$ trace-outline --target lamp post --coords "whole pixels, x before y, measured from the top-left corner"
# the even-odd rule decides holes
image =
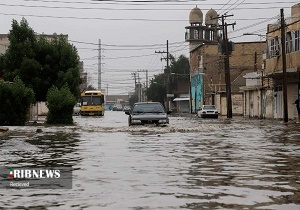
[[[254,33],[244,33],[243,35],[245,36],[250,35],[259,36],[260,38],[260,42],[261,40],[261,38],[264,37],[266,38],[266,35]]]

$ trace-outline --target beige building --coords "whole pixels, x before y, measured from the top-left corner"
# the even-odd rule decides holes
[[[267,51],[266,62],[265,77],[263,81],[264,93],[266,100],[266,117],[271,118],[279,119],[283,118],[283,80],[283,70],[282,55],[286,54],[287,89],[288,118],[292,119],[297,117],[296,106],[293,104],[300,94],[300,23],[300,5],[299,3],[291,7],[291,17],[285,19],[285,36],[286,38],[284,44],[281,40],[281,27],[280,23],[272,24],[268,25],[267,30]],[[285,45],[285,52],[282,52],[282,44]]]
[[[9,40],[8,39],[7,34],[0,34],[0,54],[4,54],[8,48],[9,44]]]
[[[188,41],[190,45],[190,57],[191,99],[192,111],[196,111],[202,104],[214,104],[222,115],[227,115],[226,92],[224,55],[220,52],[221,48],[219,45],[222,36],[218,22],[217,13],[214,9],[209,10],[205,16],[205,21],[203,25],[203,12],[197,7],[191,11],[189,16],[191,25],[186,27],[186,41]],[[261,65],[257,65],[258,63],[262,63],[262,56],[266,47],[266,42],[241,42],[230,45],[232,50],[230,57],[230,70],[231,80],[232,102],[232,111],[233,115],[244,115],[245,111],[245,107],[250,105],[244,103],[244,95],[240,88],[246,85],[246,80],[244,77],[247,73],[254,72],[261,72]]]
[[[204,104],[215,104],[221,115],[227,115],[226,93],[225,76],[224,61],[224,57],[220,55],[217,44],[203,44],[195,48],[191,53],[190,60],[192,68],[190,69],[202,69],[203,75],[203,90]],[[257,72],[261,72],[262,65],[257,65],[257,63],[262,63],[262,57],[265,47],[265,42],[242,42],[234,44],[234,50],[230,57],[230,72],[232,96],[232,109],[233,115],[244,115],[245,109],[249,104],[245,102],[244,93],[239,89],[246,85],[246,79],[243,77],[249,73]]]

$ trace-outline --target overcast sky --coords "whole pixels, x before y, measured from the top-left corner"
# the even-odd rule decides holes
[[[278,20],[280,9],[284,9],[285,16],[289,17],[291,13],[291,6],[300,2],[295,0],[208,0],[204,1],[182,0],[111,0],[105,1],[77,0],[0,0],[0,34],[7,34],[11,28],[12,18],[20,22],[23,16],[28,22],[30,27],[38,34],[65,34],[69,36],[69,40],[78,50],[80,58],[85,63],[84,67],[88,74],[88,83],[98,88],[98,43],[101,38],[102,88],[108,87],[108,94],[126,94],[134,90],[134,80],[131,73],[141,70],[148,70],[150,79],[155,74],[161,73],[167,62],[161,61],[162,55],[154,51],[166,51],[166,42],[169,41],[169,52],[176,57],[182,55],[189,56],[188,45],[185,41],[185,26],[189,26],[189,13],[196,6],[202,10],[204,16],[209,9],[213,8],[221,15],[225,13],[235,15],[227,19],[227,23],[237,22],[233,32],[229,27],[229,37],[233,42],[252,41],[261,41],[261,36],[243,36],[243,33],[250,33],[265,34],[267,23],[274,23]],[[141,82],[145,83],[145,73],[139,72]]]

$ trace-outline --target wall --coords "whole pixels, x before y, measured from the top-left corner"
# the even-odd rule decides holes
[[[267,28],[268,32],[267,35],[268,51],[268,55],[266,61],[266,69],[265,73],[269,78],[271,82],[270,84],[264,84],[264,87],[269,86],[274,92],[268,91],[267,103],[268,117],[279,118],[277,119],[283,118],[283,97],[282,93],[283,83],[283,71],[282,54],[284,53],[286,56],[287,94],[288,104],[288,118],[292,119],[297,117],[295,105],[292,104],[298,96],[300,73],[300,48],[297,49],[296,35],[296,31],[300,32],[300,4],[295,4],[291,9],[293,18],[285,17],[288,27],[286,27],[286,34],[287,40],[290,39],[288,43],[287,52],[282,52],[281,33],[280,26],[278,23],[274,24],[269,24]],[[271,100],[273,104],[270,103]],[[272,107],[272,112],[270,111]]]
[[[7,37],[7,34],[0,34],[0,54],[1,54],[5,53],[8,48],[9,44],[9,41]]]

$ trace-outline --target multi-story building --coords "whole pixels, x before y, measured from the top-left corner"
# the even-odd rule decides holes
[[[217,12],[212,9],[208,11],[205,17],[205,24],[203,24],[203,14],[200,8],[196,7],[197,8],[192,9],[189,15],[190,26],[185,27],[186,31],[185,36],[185,40],[189,42],[190,60],[190,96],[191,112],[196,112],[200,106],[204,104],[203,88],[203,77],[204,73],[203,62],[202,55],[198,52],[201,46],[208,46],[213,45],[217,48],[218,40],[220,36],[218,26],[218,19],[212,19],[217,17]]]
[[[291,17],[286,18],[284,29],[285,40],[282,44],[281,37],[281,30],[282,26],[281,23],[269,24],[267,27],[267,44],[266,65],[264,83],[264,92],[266,99],[271,103],[266,103],[266,117],[271,118],[280,119],[284,117],[283,94],[283,65],[282,58],[285,53],[286,59],[287,92],[287,104],[288,118],[295,118],[297,115],[296,106],[292,103],[299,97],[300,93],[300,21],[300,5],[299,3],[291,7]],[[282,51],[282,45],[285,44],[285,52]]]
[[[207,26],[202,26],[201,21],[201,17],[202,11],[198,8],[194,8],[190,14],[190,20],[191,26],[186,27],[188,36],[186,36],[186,41],[190,42],[190,63],[192,111],[196,110],[203,104],[214,104],[222,115],[227,115],[226,92],[224,55],[220,52],[219,43],[221,36],[218,25],[217,13],[213,9],[207,12],[205,22]],[[266,47],[265,42],[240,42],[234,44],[233,50],[230,57],[230,67],[232,99],[232,111],[234,115],[244,115],[244,96],[242,91],[240,91],[240,87],[245,86],[246,82],[245,78],[243,76],[250,72],[261,72],[261,65],[256,65],[262,62],[262,55]],[[197,36],[197,31],[204,35],[202,36]]]
[[[9,44],[9,40],[8,39],[7,34],[0,34],[0,54],[4,54],[8,48]]]

